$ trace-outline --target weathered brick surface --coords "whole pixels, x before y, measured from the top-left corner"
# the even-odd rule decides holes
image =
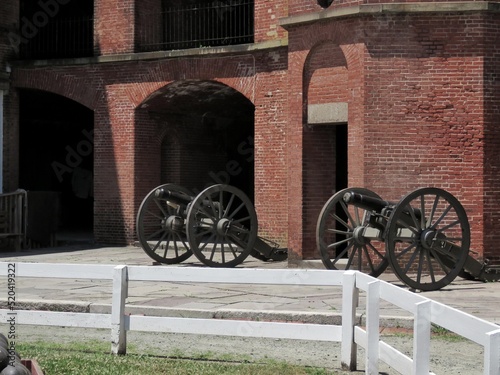
[[[482,61],[485,52],[479,27],[482,21],[481,15],[463,15],[441,14],[438,21],[436,16],[416,15],[403,18],[389,17],[373,20],[367,50],[369,60],[365,77],[367,121],[365,125],[370,138],[365,154],[365,165],[369,172],[365,178],[365,184],[389,199],[396,200],[405,193],[420,187],[433,186],[445,189],[456,195],[466,208],[472,225],[472,241],[474,249],[480,249],[484,246],[480,228],[481,214],[481,202],[476,198],[484,192],[483,170],[484,136],[483,78]],[[381,175],[390,176],[386,180]]]
[[[229,56],[218,58],[189,58],[142,62],[139,66],[135,63],[106,64],[76,67],[72,66],[50,67],[42,69],[17,68],[12,76],[17,88],[34,88],[59,93],[95,110],[95,131],[94,135],[95,157],[94,167],[95,221],[95,236],[98,240],[108,242],[132,242],[135,237],[135,217],[140,203],[147,192],[154,187],[167,181],[161,181],[161,143],[165,136],[165,130],[145,111],[138,107],[156,91],[178,79],[211,79],[226,84],[248,97],[256,105],[256,174],[263,177],[256,179],[255,188],[257,192],[256,203],[262,231],[286,246],[286,208],[284,204],[286,197],[286,187],[283,181],[286,174],[284,154],[285,150],[284,129],[286,122],[286,95],[282,88],[286,79],[287,56],[285,48],[258,53],[253,56]],[[212,157],[208,155],[190,164],[183,160],[183,176],[198,176],[202,167],[199,163]],[[274,199],[274,203],[270,206],[269,199]],[[188,134],[179,140],[190,138]]]
[[[255,37],[255,42],[260,42],[270,40],[274,40],[282,38],[286,36],[285,30],[278,25],[278,20],[288,15],[287,10],[288,9],[287,0],[260,0],[255,2],[254,8],[255,16],[255,24],[254,29]]]
[[[108,242],[132,242],[135,236],[135,214],[144,195],[168,176],[194,184],[191,172],[215,165],[194,164],[181,159],[184,133],[166,134],[167,120],[150,116],[140,105],[173,82],[186,79],[215,81],[239,92],[255,106],[254,142],[255,178],[255,203],[259,219],[260,235],[271,238],[288,247],[291,261],[316,257],[314,231],[318,213],[335,188],[338,177],[336,169],[336,131],[334,125],[310,126],[306,123],[308,104],[348,102],[347,185],[370,188],[388,200],[398,200],[413,189],[429,186],[441,187],[456,195],[466,208],[472,228],[472,247],[479,255],[500,262],[500,254],[497,250],[500,191],[498,172],[500,165],[500,131],[498,125],[500,90],[499,15],[493,12],[385,12],[353,15],[288,26],[286,30],[278,26],[278,20],[287,16],[322,11],[315,1],[284,0],[276,1],[258,0],[255,6],[255,41],[276,40],[288,35],[289,47],[230,54],[217,54],[110,63],[15,68],[12,77],[14,88],[6,99],[5,177],[7,186],[15,189],[18,179],[17,89],[29,88],[50,91],[72,99],[93,110],[95,114],[95,234],[97,239]],[[133,52],[142,39],[141,29],[147,21],[144,8],[139,8],[130,0],[120,2],[96,0],[96,52],[103,55]],[[15,13],[14,0],[0,4],[0,15]],[[5,42],[0,42],[0,66],[5,63]],[[329,10],[354,4],[346,1],[333,4]],[[162,155],[172,159],[173,164],[162,164]],[[147,7],[155,8],[159,2],[150,0]]]
[[[97,55],[104,55],[124,53],[132,53],[135,49],[135,13],[136,9],[134,0],[125,0],[117,2],[106,0],[94,0],[94,50]]]
[[[398,201],[404,194],[421,187],[434,186],[446,189],[458,197],[467,210],[472,230],[472,249],[493,259],[498,259],[494,245],[498,240],[492,227],[498,215],[493,202],[497,201],[498,179],[494,177],[499,164],[497,129],[491,125],[498,118],[497,47],[493,47],[498,38],[497,16],[487,16],[481,13],[441,13],[437,14],[379,14],[369,17],[322,22],[289,27],[290,119],[288,146],[294,150],[289,159],[297,157],[304,161],[290,176],[289,186],[303,186],[302,207],[314,207],[314,193],[308,193],[308,187],[321,180],[310,171],[307,162],[308,156],[320,150],[321,136],[315,143],[304,128],[303,102],[316,103],[340,100],[347,96],[349,104],[349,174],[348,185],[369,187],[385,198]],[[324,46],[326,41],[341,47],[345,57],[348,78],[332,69],[325,69],[325,76],[308,84],[300,81],[303,70],[306,77],[314,77],[312,60],[305,52],[322,54],[317,46]],[[292,248],[303,249],[302,258],[315,257],[314,248],[310,246],[313,215],[307,208],[295,209],[290,199],[289,210],[296,212],[290,220],[290,228],[301,228],[303,232],[291,230],[295,235],[290,242]],[[333,61],[338,59],[333,51],[325,51]],[[347,88],[346,96],[333,87]],[[485,230],[485,219],[490,226]],[[302,146],[302,153],[296,150]],[[488,62],[483,70],[484,61]]]
[[[481,162],[484,175],[484,189],[482,193],[478,191],[475,197],[471,195],[471,199],[479,200],[477,212],[477,225],[475,229],[484,238],[483,242],[484,256],[496,264],[500,264],[500,253],[498,249],[499,238],[497,229],[500,221],[500,211],[499,207],[500,197],[499,180],[500,172],[500,129],[498,125],[500,113],[500,66],[499,62],[500,54],[500,17],[496,14],[484,18],[484,50],[488,52],[484,59],[484,124],[482,132],[484,139],[484,158]]]

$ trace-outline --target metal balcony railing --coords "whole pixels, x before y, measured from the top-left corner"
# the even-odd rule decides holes
[[[169,5],[168,1],[161,12],[138,12],[136,22],[136,52],[145,52],[234,45],[254,42],[254,0],[221,0],[207,1],[199,0],[199,3],[185,2],[180,1],[181,5]],[[24,36],[22,27],[18,37],[20,59],[43,59],[89,57],[94,55],[94,20],[92,16],[53,18],[43,26],[32,29]]]
[[[137,52],[147,52],[163,50],[170,50],[243,44],[254,42],[254,0],[227,0],[205,1],[201,0],[195,4],[186,3],[179,5],[165,6],[161,14],[153,13],[143,16],[147,20],[139,29],[137,40]]]
[[[19,46],[20,59],[40,59],[63,58],[88,57],[93,55],[93,18],[87,15],[86,17],[51,19],[47,24],[32,30],[25,35],[20,35],[21,42]]]

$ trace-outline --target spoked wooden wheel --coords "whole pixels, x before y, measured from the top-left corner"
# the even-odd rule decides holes
[[[196,257],[204,264],[213,267],[233,267],[243,262],[248,256],[254,247],[257,236],[257,216],[253,205],[247,196],[240,190],[232,186],[219,184],[210,187],[201,192],[193,201],[189,208],[187,216],[187,234],[190,246]]]
[[[168,190],[189,197],[190,193],[187,189],[181,187],[173,184],[165,184],[155,188],[145,197],[140,206],[136,221],[137,234],[141,246],[148,256],[161,263],[170,264],[176,264],[187,260],[192,254],[187,239],[184,218],[186,207],[161,198],[156,198],[156,192],[160,189]]]
[[[466,213],[463,207],[455,197],[446,191],[436,188],[423,188],[410,193],[399,202],[390,217],[387,229],[386,244],[390,264],[398,278],[409,287],[418,290],[426,291],[440,289],[452,282],[462,270],[468,256],[470,241],[470,229]]]
[[[352,192],[375,198],[381,198],[375,193],[365,188],[348,188],[340,191],[333,195],[325,204],[319,216],[316,229],[316,236],[317,246],[322,258],[323,263],[327,269],[349,269],[358,270],[376,277],[380,275],[388,266],[388,261],[385,255],[383,241],[380,236],[380,231],[370,226],[368,222],[371,212],[359,207],[344,202],[343,197],[348,192]]]

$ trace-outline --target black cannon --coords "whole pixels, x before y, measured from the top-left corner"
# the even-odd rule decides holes
[[[325,204],[318,219],[316,231],[317,244],[324,266],[329,269],[354,269],[377,277],[390,265],[399,280],[412,289],[426,291],[440,289],[452,282],[457,276],[485,281],[500,280],[500,267],[487,267],[487,261],[481,263],[469,255],[470,241],[470,227],[465,209],[455,197],[445,190],[430,187],[416,190],[402,198],[399,202],[386,201],[372,191],[362,188],[348,188],[334,194]]]
[[[221,184],[210,186],[195,196],[187,189],[173,184],[165,184],[155,188],[145,197],[140,206],[136,221],[137,235],[142,248],[155,261],[167,264],[174,264],[183,262],[193,254],[205,265],[213,267],[233,267],[241,263],[250,255],[264,261],[281,261],[287,259],[287,250],[270,241],[258,236],[258,224],[255,209],[249,198],[240,190],[235,187]]]

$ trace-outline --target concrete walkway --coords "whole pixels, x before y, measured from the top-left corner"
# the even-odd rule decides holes
[[[162,283],[136,282],[129,285],[128,309],[130,313],[161,316],[199,317],[206,318],[213,317],[285,320],[311,322],[338,323],[341,310],[341,289],[328,287],[279,286],[269,285],[258,286],[184,283]],[[98,280],[38,279],[20,278],[16,284],[16,300],[18,308],[48,309],[62,311],[109,312],[111,303],[111,282]],[[0,254],[0,260],[8,262],[61,263],[153,266],[152,260],[138,247],[97,247],[71,246]],[[485,283],[457,278],[453,283],[438,291],[422,293],[426,297],[495,323],[500,323],[500,283]],[[410,314],[391,305],[381,305],[382,324],[386,326],[411,326]],[[263,262],[250,257],[240,267],[287,269],[287,262]],[[180,265],[156,265],[153,267],[203,267],[194,256]],[[3,277],[0,281],[0,307],[6,305],[7,295],[6,281]],[[405,287],[390,270],[386,270],[381,279]],[[324,269],[320,262],[310,262],[307,267]]]

